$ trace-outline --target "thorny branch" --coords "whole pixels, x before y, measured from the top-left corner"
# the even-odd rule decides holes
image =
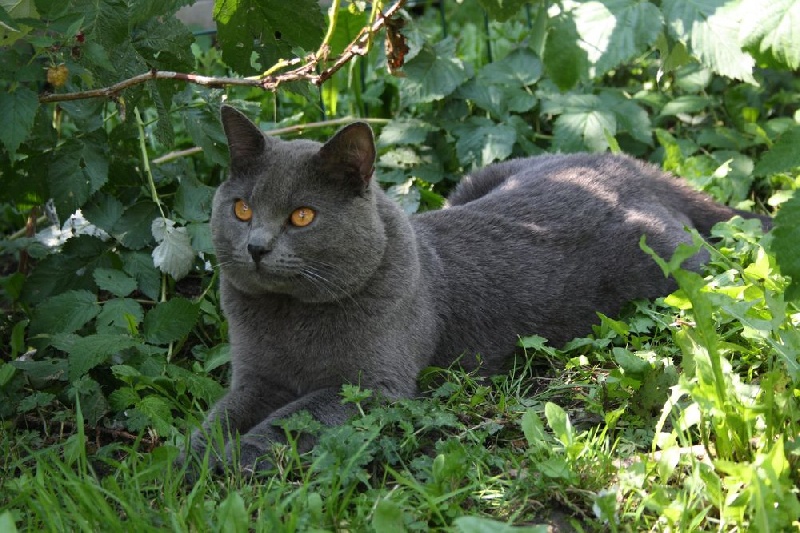
[[[364,56],[369,50],[372,36],[378,31],[402,8],[407,0],[397,0],[386,12],[379,14],[371,25],[363,28],[358,35],[334,61],[332,65],[317,74],[318,63],[326,59],[329,51],[327,42],[324,42],[318,51],[307,56],[304,61],[297,59],[277,65],[279,67],[291,66],[302,63],[293,69],[282,73],[272,73],[273,69],[261,76],[252,78],[212,77],[186,73],[152,70],[104,88],[69,93],[40,95],[39,103],[47,103],[103,97],[116,98],[120,92],[130,87],[152,80],[178,80],[209,87],[242,86],[259,87],[265,90],[275,91],[281,84],[294,81],[307,81],[319,86],[330,78],[339,70],[356,56]]]

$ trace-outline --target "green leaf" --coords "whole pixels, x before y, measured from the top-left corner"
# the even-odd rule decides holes
[[[58,214],[63,218],[67,217],[86,203],[90,196],[100,189],[107,181],[109,164],[105,146],[106,141],[104,133],[85,137],[80,140],[70,139],[56,151],[48,170],[48,184],[50,192],[54,199]]]
[[[209,221],[215,189],[201,183],[192,176],[187,175],[182,177],[176,194],[174,207],[181,216],[188,221],[199,222]]]
[[[142,252],[122,252],[123,264],[123,269],[137,280],[139,290],[149,297],[154,300],[158,298],[161,286],[161,277],[158,271],[153,264],[152,256],[148,253]]]
[[[560,114],[555,122],[555,147],[566,152],[573,152],[582,151],[587,149],[598,152],[607,150],[609,146],[606,135],[616,136],[617,130],[617,121],[614,113],[603,99],[595,95],[572,95],[560,96],[554,95],[547,101],[543,102],[542,112],[547,113]]]
[[[793,197],[782,204],[780,209],[774,219],[773,238],[770,248],[773,253],[780,269],[781,273],[791,277],[791,282],[786,291],[786,298],[795,301],[800,300],[800,244],[800,197],[800,193],[794,191]]]
[[[382,129],[378,140],[378,145],[391,147],[402,144],[413,145],[419,145],[424,143],[429,133],[436,129],[428,123],[417,119],[407,119],[399,118],[393,120]]]
[[[726,0],[664,0],[662,7],[667,24],[673,36],[680,41],[688,45],[689,49],[706,65],[719,74],[751,83],[756,84],[752,74],[755,63],[753,57],[741,50],[739,35],[741,16],[737,10],[737,3]]]
[[[573,18],[564,13],[550,20],[551,28],[547,36],[543,58],[545,71],[562,91],[570,90],[582,79],[589,75],[589,63],[588,54],[578,44],[580,38],[578,34]]]
[[[548,441],[543,424],[540,418],[533,409],[528,409],[523,415],[521,419],[521,427],[530,448],[539,448]]]
[[[548,425],[554,433],[557,438],[565,445],[570,445],[573,441],[573,430],[566,412],[559,406],[551,402],[547,402],[545,406],[545,415],[548,421]]]
[[[84,290],[66,292],[52,297],[37,307],[31,322],[31,335],[46,334],[71,333],[78,330],[99,314],[101,309],[94,294]]]
[[[11,511],[7,510],[0,514],[0,531],[3,531],[5,533],[17,533],[17,529],[13,515]]]
[[[146,340],[154,344],[167,344],[179,340],[188,335],[198,318],[200,309],[198,305],[180,297],[175,297],[168,301],[160,303],[148,312],[145,318],[143,326],[143,333]]]
[[[479,0],[489,17],[498,21],[503,22],[514,16],[528,0]]]
[[[118,222],[124,211],[124,206],[119,200],[109,194],[99,193],[93,196],[82,208],[82,212],[87,220],[96,226],[111,234],[116,223]]]
[[[18,87],[12,93],[4,89],[0,94],[0,116],[3,120],[3,126],[0,130],[0,140],[11,155],[13,159],[19,146],[29,135],[33,127],[35,117],[38,107],[38,98],[35,92],[25,87]]]
[[[760,0],[744,0],[741,4],[739,9],[743,15],[741,25],[739,29],[742,44],[746,46],[757,46],[761,53],[770,50],[775,57],[790,68],[796,70],[800,65],[800,40],[797,35],[800,30],[800,0],[771,0],[767,2]]]
[[[621,347],[614,347],[612,351],[616,362],[625,373],[637,378],[637,379],[642,377],[652,370],[652,368],[649,362]]]
[[[186,276],[193,266],[195,256],[195,252],[192,248],[189,236],[185,227],[176,226],[172,220],[160,218],[153,221],[151,230],[154,236],[161,243],[152,251],[153,264],[163,272],[171,275],[174,279],[178,280]]]
[[[375,531],[391,533],[405,533],[407,529],[405,524],[404,513],[401,506],[387,498],[381,498],[378,502],[375,508],[372,519],[372,525]]]
[[[468,75],[463,62],[457,58],[455,41],[451,38],[446,38],[433,45],[426,43],[417,55],[405,64],[404,69],[406,77],[401,80],[402,94],[403,99],[409,103],[423,103],[439,100],[450,94],[467,79]]]
[[[251,74],[254,70],[251,65],[251,53],[256,52],[263,70],[270,68],[280,59],[289,59],[294,55],[292,51],[296,46],[309,51],[315,49],[323,39],[325,23],[324,18],[317,0],[294,0],[290,2],[279,0],[216,0],[212,17],[217,23],[217,36],[225,62],[241,74]]]
[[[70,381],[76,380],[93,368],[105,362],[113,355],[117,354],[126,349],[140,346],[140,342],[126,335],[99,333],[83,337],[73,334],[64,334],[56,336],[53,341],[53,345],[57,348],[68,353],[69,369],[68,375]]]
[[[586,51],[589,61],[595,65],[597,76],[601,75],[643,53],[655,43],[663,27],[663,17],[659,9],[653,3],[634,0],[604,0],[603,2],[595,1],[580,3],[574,12],[575,22],[580,39],[580,46]]]
[[[144,318],[144,312],[141,305],[133,299],[125,298],[114,298],[103,303],[102,310],[96,319],[96,327],[98,333],[114,333],[118,334],[125,333],[133,334],[134,332],[129,331],[129,324],[139,325]]]
[[[226,138],[219,117],[218,107],[208,107],[199,108],[191,107],[184,113],[184,122],[187,131],[196,145],[202,147],[204,157],[210,162],[227,167],[229,158]]]
[[[709,97],[697,95],[682,95],[667,102],[660,112],[660,116],[667,116],[672,115],[697,113],[709,107],[713,102]]]
[[[135,250],[141,249],[152,242],[153,238],[151,231],[151,226],[154,219],[159,216],[160,212],[156,204],[150,201],[145,201],[134,205],[126,209],[113,228],[112,235],[119,241],[128,248]]]
[[[135,409],[145,415],[156,431],[162,435],[169,435],[172,428],[173,417],[169,405],[161,398],[150,394],[137,403]]]
[[[480,117],[472,117],[467,121],[452,130],[458,138],[456,147],[459,159],[464,166],[469,166],[473,164],[477,166],[484,166],[494,161],[502,161],[510,156],[516,137],[516,131],[513,127],[503,124],[497,124],[487,119]]]
[[[93,273],[93,277],[98,287],[120,297],[126,296],[135,290],[137,285],[135,280],[120,270],[104,268],[97,268]]]
[[[758,176],[768,176],[774,174],[789,172],[800,166],[800,150],[797,149],[800,144],[800,126],[795,126],[782,134],[774,144],[769,151],[765,153],[754,169],[754,174]]]
[[[525,48],[518,48],[499,60],[485,65],[478,73],[478,78],[481,82],[514,87],[526,87],[534,84],[540,79],[543,72],[543,66],[541,61],[532,50]]]
[[[247,510],[244,500],[240,494],[235,491],[231,491],[219,505],[217,509],[216,515],[219,531],[226,533],[235,533],[248,530],[250,523],[250,515]]]

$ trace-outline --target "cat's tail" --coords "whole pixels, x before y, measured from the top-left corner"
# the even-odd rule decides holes
[[[717,202],[704,194],[690,189],[686,186],[685,191],[683,211],[690,219],[693,225],[700,233],[706,237],[710,236],[712,227],[717,223],[729,220],[737,215],[747,219],[759,219],[765,233],[771,229],[773,224],[771,217],[764,215],[736,209]]]

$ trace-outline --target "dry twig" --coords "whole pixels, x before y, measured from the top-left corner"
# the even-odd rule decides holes
[[[39,103],[48,103],[101,97],[114,98],[122,91],[130,87],[152,80],[178,80],[209,87],[242,86],[259,87],[265,90],[275,90],[284,83],[295,81],[307,81],[319,86],[332,77],[335,73],[356,56],[364,56],[369,50],[372,36],[386,25],[386,21],[394,16],[405,4],[406,0],[397,0],[386,12],[377,16],[371,25],[363,28],[359,34],[334,61],[332,65],[318,74],[316,73],[319,62],[327,57],[327,42],[323,44],[317,52],[309,55],[304,60],[296,59],[280,65],[282,67],[303,63],[293,69],[282,73],[267,73],[259,77],[251,78],[211,77],[179,72],[152,70],[104,88],[61,94],[46,94],[39,97]]]

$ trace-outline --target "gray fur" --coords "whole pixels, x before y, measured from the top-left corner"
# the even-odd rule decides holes
[[[233,375],[230,390],[211,411],[203,429],[191,437],[195,452],[206,448],[204,435],[217,420],[227,421],[230,434],[241,434],[241,464],[252,469],[274,441],[284,440],[274,421],[304,409],[326,425],[340,424],[352,414],[339,402],[342,383],[359,384],[391,399],[415,395],[417,374],[428,365],[448,366],[457,359],[468,369],[477,368],[479,355],[483,374],[500,371],[514,352],[518,335],[539,334],[557,345],[589,332],[598,311],[612,316],[630,299],[658,297],[676,287],[638,247],[641,235],[660,256],[668,258],[679,243],[690,241],[685,225],[707,234],[713,224],[737,214],[649,165],[621,155],[552,155],[516,160],[489,166],[464,179],[442,210],[407,217],[371,178],[375,152],[371,130],[361,122],[346,127],[324,145],[308,141],[286,142],[264,136],[244,115],[226,106],[221,115],[231,150],[231,176],[215,193],[212,222],[213,238],[221,270],[222,305],[229,322]],[[314,207],[318,216],[307,228],[297,228],[286,224],[291,211],[300,206]],[[236,198],[247,200],[255,214],[248,224],[232,215]],[[256,265],[246,246],[254,243],[269,250]],[[698,268],[705,256],[691,258],[687,267]]]

